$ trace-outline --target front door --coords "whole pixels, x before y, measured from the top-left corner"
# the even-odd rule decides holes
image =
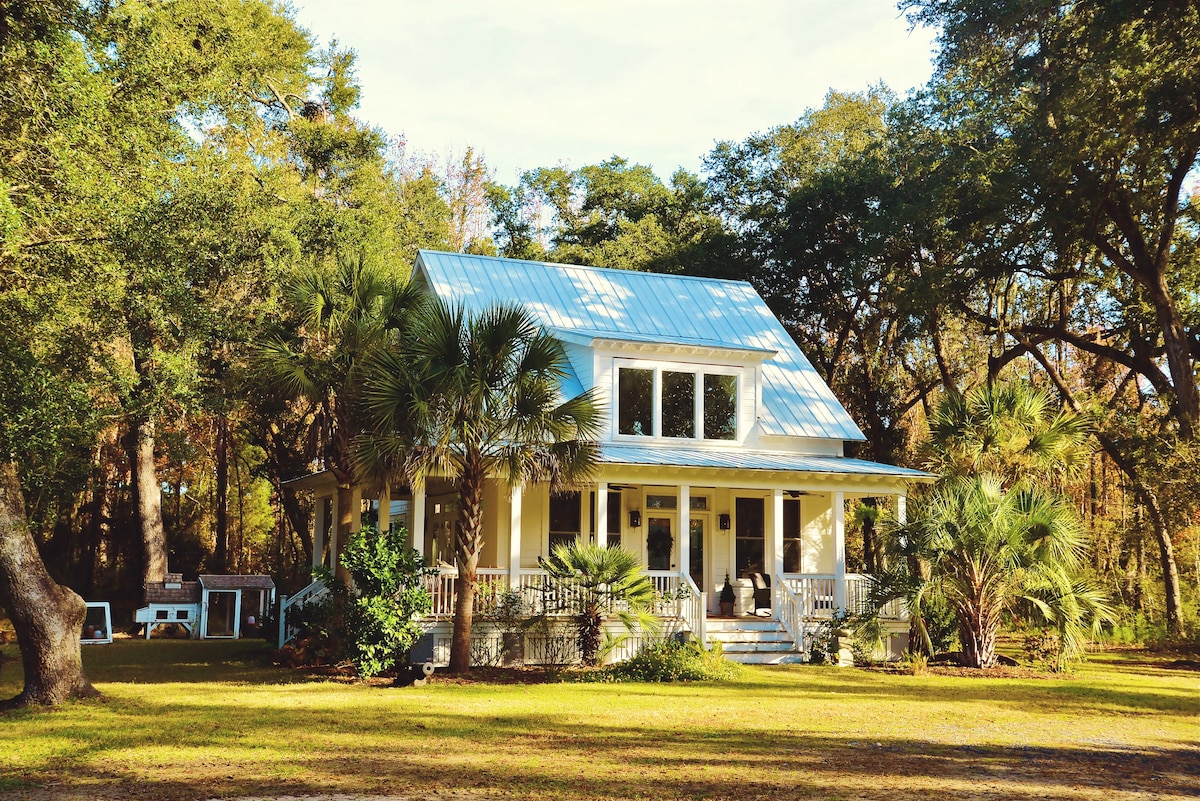
[[[693,516],[690,520],[689,535],[689,569],[692,580],[702,592],[706,591],[706,577],[705,572],[706,564],[705,555],[707,550],[706,541],[706,527],[705,518]]]
[[[646,526],[647,566],[649,570],[666,571],[671,569],[671,558],[674,538],[672,532],[672,517],[665,516],[647,517]]]
[[[240,612],[239,590],[212,590],[207,593],[207,601],[204,611],[204,619],[202,623],[202,637],[207,638],[235,638],[238,634],[239,627],[237,617]]]

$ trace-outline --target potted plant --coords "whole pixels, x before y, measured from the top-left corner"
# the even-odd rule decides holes
[[[727,571],[725,578],[724,584],[720,591],[719,600],[719,608],[721,616],[732,616],[734,612],[735,592],[730,582],[730,578]]]

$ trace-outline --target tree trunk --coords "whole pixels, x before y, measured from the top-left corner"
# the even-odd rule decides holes
[[[56,583],[48,575],[26,523],[24,503],[15,465],[6,461],[0,465],[0,601],[10,613],[22,656],[24,671],[24,689],[18,696],[0,704],[0,708],[34,705],[57,706],[72,698],[93,697],[99,695],[83,674],[79,640],[87,609],[82,599],[71,590]]]
[[[960,618],[961,666],[972,668],[990,668],[996,664],[995,648],[997,627],[986,613],[979,609],[966,608],[959,611]]]
[[[168,568],[168,563],[161,503],[161,487],[157,477],[154,452],[155,442],[155,426],[152,420],[135,421],[132,433],[133,441],[133,470],[137,493],[137,511],[142,537],[144,555],[143,570],[143,584],[163,581]]]
[[[227,571],[229,562],[228,555],[229,534],[228,529],[228,449],[229,427],[227,418],[222,414],[217,421],[215,441],[216,500],[215,505],[215,543],[213,559],[213,572],[221,574]]]
[[[352,509],[354,495],[352,486],[347,482],[339,482],[337,488],[338,518],[335,522],[336,538],[336,545],[331,554],[331,559],[335,567],[335,575],[343,581],[347,583],[350,579],[348,571],[343,567],[340,556],[344,549],[350,533],[355,514],[359,513],[357,509]]]
[[[1094,435],[1102,448],[1121,472],[1128,478],[1137,498],[1146,508],[1159,549],[1159,557],[1164,587],[1165,615],[1168,634],[1178,638],[1183,633],[1180,579],[1175,559],[1172,538],[1156,496],[1145,482],[1134,460],[1127,458],[1115,441],[1100,430],[1095,430]],[[1027,340],[1021,340],[1031,354],[1041,365],[1070,409],[1078,414],[1083,414],[1082,409],[1057,371],[1048,361],[1039,348],[1035,347]]]
[[[466,673],[471,668],[471,642],[474,600],[477,580],[478,556],[482,539],[482,499],[485,474],[479,454],[467,451],[460,483],[460,504],[459,519],[455,539],[455,552],[458,574],[449,668],[450,673]]]

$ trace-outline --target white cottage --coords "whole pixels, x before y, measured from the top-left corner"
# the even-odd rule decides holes
[[[438,297],[476,313],[498,302],[523,304],[564,347],[573,371],[561,391],[568,398],[592,386],[609,416],[600,441],[600,471],[588,490],[552,495],[544,484],[514,488],[490,482],[485,499],[486,542],[480,557],[481,603],[487,603],[487,588],[511,587],[535,597],[543,578],[537,561],[559,543],[581,540],[622,547],[640,555],[661,591],[686,598],[663,607],[663,613],[704,642],[720,638],[729,654],[746,661],[787,661],[802,658],[817,624],[836,608],[854,608],[866,591],[863,577],[845,572],[845,517],[848,499],[889,497],[902,518],[908,485],[931,477],[920,471],[845,457],[844,443],[865,437],[754,289],[744,282],[420,251],[411,280]],[[440,568],[430,626],[437,656],[445,656],[455,581],[451,537],[456,498],[448,482],[430,475],[422,487],[375,499],[356,498],[384,527],[401,515],[417,550]],[[315,493],[314,562],[335,552],[332,521],[338,520],[336,489],[331,475],[319,473],[296,482]],[[718,595],[727,573],[738,593],[734,616],[718,618]],[[294,598],[298,601],[319,589],[313,586]]]

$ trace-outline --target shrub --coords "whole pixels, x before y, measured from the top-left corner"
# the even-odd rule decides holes
[[[428,572],[417,552],[406,547],[405,530],[393,528],[381,533],[369,526],[352,535],[340,558],[353,580],[355,590],[346,606],[346,625],[348,632],[348,655],[354,662],[361,677],[377,675],[399,664],[422,633],[416,619],[431,610],[431,600],[424,578]]]
[[[740,673],[740,666],[725,659],[719,643],[714,643],[713,651],[706,650],[697,643],[684,644],[674,640],[659,640],[648,645],[629,660],[583,677],[588,680],[621,682],[626,681],[659,682],[686,681],[726,681],[737,677]]]

